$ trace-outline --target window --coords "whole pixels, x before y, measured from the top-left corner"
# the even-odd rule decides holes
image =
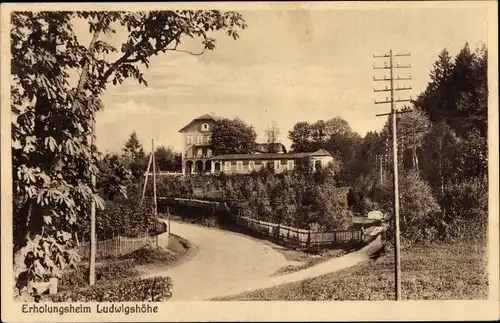
[[[242,170],[243,168],[243,162],[241,161],[237,161],[236,164],[236,169],[238,170]]]
[[[225,161],[224,164],[224,169],[226,170],[230,170],[231,168],[231,162],[229,161]]]
[[[186,153],[186,157],[192,157],[192,149],[188,149]]]
[[[293,170],[294,168],[294,160],[288,160],[287,165],[288,170]]]
[[[206,143],[210,144],[212,139],[211,136],[207,136],[205,137]]]
[[[262,168],[266,168],[267,165],[267,161],[262,161],[261,164],[262,164]]]
[[[255,162],[253,161],[249,161],[249,162],[248,166],[249,170],[254,170],[255,168]]]
[[[209,125],[206,123],[202,124],[202,128],[201,126],[202,131],[208,131],[209,129]]]
[[[192,144],[192,140],[193,140],[192,136],[187,136],[186,140],[187,144]]]
[[[197,136],[197,144],[202,144],[203,142],[203,136]]]
[[[212,151],[213,150],[209,149],[207,151],[207,156],[210,157],[212,156]]]
[[[202,155],[202,150],[203,149],[199,148],[197,150],[197,157],[201,157]]]
[[[274,160],[274,168],[275,170],[279,170],[281,165],[281,161],[280,160],[276,160],[275,162]]]

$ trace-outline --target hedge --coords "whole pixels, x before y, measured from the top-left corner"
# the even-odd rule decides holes
[[[66,291],[58,293],[54,295],[48,295],[45,300],[51,302],[145,302],[143,301],[156,302],[165,301],[171,298],[172,294],[171,290],[173,285],[172,281],[170,277],[154,277],[143,279],[132,279],[119,281],[115,281],[105,284],[97,284],[91,287],[75,291]]]
[[[96,265],[96,283],[105,282],[112,280],[128,279],[139,275],[139,271],[134,268],[134,259],[128,259],[120,261],[115,261],[101,265]],[[59,281],[58,286],[59,290],[63,291],[68,290],[73,290],[88,287],[89,277],[89,269],[88,265],[83,265],[76,268],[77,269],[65,271]]]

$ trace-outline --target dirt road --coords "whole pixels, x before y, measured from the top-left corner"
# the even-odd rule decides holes
[[[272,286],[288,282],[319,276],[333,271],[351,266],[366,259],[365,252],[354,253],[328,261],[301,271],[277,277],[270,277],[276,270],[284,266],[297,264],[286,260],[284,256],[267,244],[243,235],[226,231],[171,221],[171,232],[190,241],[194,248],[198,248],[197,252],[193,258],[173,268],[149,274],[148,276],[170,276],[174,284],[172,301],[193,301],[208,300],[214,298]]]

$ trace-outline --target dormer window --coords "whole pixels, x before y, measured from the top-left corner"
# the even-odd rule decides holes
[[[201,130],[204,131],[208,131],[209,129],[209,125],[208,123],[204,123],[203,125],[202,123]]]

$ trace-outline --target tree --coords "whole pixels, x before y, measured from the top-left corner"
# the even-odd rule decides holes
[[[137,133],[134,131],[129,137],[122,150],[125,163],[131,171],[134,178],[142,178],[147,168],[148,158],[144,152],[143,147],[140,143],[138,139]]]
[[[271,126],[267,129],[266,130],[268,148],[268,152],[273,153],[275,153],[279,151],[279,146],[278,148],[279,141],[280,131],[275,121],[273,121]]]
[[[16,266],[27,273],[30,280],[41,279],[60,274],[60,270],[75,262],[77,255],[72,250],[76,224],[89,217],[88,206],[93,199],[100,208],[104,205],[91,183],[91,174],[98,175],[97,161],[102,157],[91,144],[95,114],[104,107],[99,98],[110,84],[115,85],[129,77],[147,85],[139,66],[149,67],[150,56],[169,51],[185,51],[178,47],[186,36],[199,40],[205,50],[214,50],[216,40],[210,36],[212,31],[223,31],[234,39],[238,39],[238,30],[247,27],[240,14],[233,12],[207,11],[92,12],[43,12],[16,12],[11,15],[11,75],[12,79],[11,96],[13,156],[14,232]],[[74,19],[82,19],[87,21],[92,40],[88,46],[79,43],[79,39],[74,32]],[[127,34],[126,41],[117,48],[99,38],[103,35],[115,32],[114,28],[122,28]],[[70,87],[69,70],[76,70],[80,75],[77,87]],[[105,58],[107,53],[120,53],[114,62]]]
[[[384,144],[384,140],[378,132],[369,132],[358,143],[353,144],[354,156],[347,160],[345,162],[340,175],[342,180],[348,185],[353,185],[356,181],[356,179],[362,176],[373,175],[378,175],[379,170],[376,166],[380,164],[380,160],[377,161],[377,157],[387,153],[388,149]],[[387,171],[387,168],[383,169]]]
[[[122,148],[124,157],[131,161],[137,160],[139,158],[143,158],[145,155],[142,144],[139,142],[137,134],[134,130],[130,135],[129,138],[125,144],[123,150]]]
[[[430,123],[426,115],[416,108],[411,112],[404,113],[397,116],[397,132],[398,148],[402,151],[401,157],[404,157],[404,152],[409,151],[410,153],[410,167],[418,171],[419,167],[419,162],[418,153],[423,143],[423,139],[430,129]],[[386,122],[382,131],[382,137],[390,142],[392,134],[390,117],[387,122]]]
[[[460,144],[453,130],[443,121],[433,125],[429,133],[424,137],[423,144],[423,161],[421,170],[424,177],[431,185],[435,192],[437,193],[438,199],[442,198],[444,194],[445,188],[448,182],[456,177]]]
[[[215,155],[230,154],[240,154],[251,153],[254,151],[256,143],[256,134],[254,128],[248,125],[240,119],[236,118],[232,120],[224,118],[217,121],[213,128],[212,141],[214,153]]]
[[[179,171],[181,167],[181,157],[179,153],[176,153],[172,147],[158,146],[155,151],[155,158],[157,165],[158,169],[164,171]]]
[[[433,64],[433,69],[430,73],[431,81],[425,91],[416,99],[416,106],[426,113],[429,118],[432,122],[437,122],[446,119],[447,111],[453,110],[452,85],[452,76],[454,68],[454,64],[451,60],[451,56],[445,47],[440,53],[437,61]]]
[[[435,225],[433,217],[437,215],[440,211],[440,207],[432,193],[430,185],[422,179],[417,171],[412,170],[403,173],[401,177],[400,187],[401,219],[401,229],[405,238],[411,240],[423,240],[426,236],[431,234],[431,228],[429,224]]]
[[[293,129],[289,131],[288,137],[292,142],[291,146],[291,150],[295,152],[310,152],[314,151],[314,148],[311,136],[312,134],[312,130],[311,125],[307,122],[299,122],[294,125]]]

